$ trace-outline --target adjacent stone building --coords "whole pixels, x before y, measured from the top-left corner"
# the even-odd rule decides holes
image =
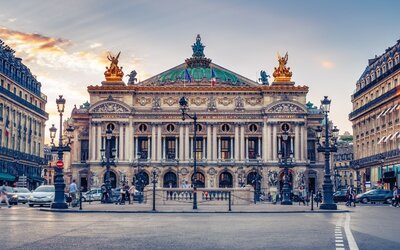
[[[251,183],[258,170],[262,177],[262,190],[276,192],[281,188],[283,173],[280,163],[283,145],[282,136],[282,124],[289,125],[289,138],[287,156],[294,158],[290,171],[290,183],[294,191],[299,190],[316,190],[321,187],[324,173],[323,158],[316,151],[315,128],[320,125],[323,118],[321,111],[310,103],[306,104],[308,87],[296,85],[291,79],[292,74],[287,66],[288,55],[279,58],[279,65],[274,72],[274,81],[269,85],[267,73],[261,72],[260,84],[214,63],[204,55],[204,48],[199,35],[192,47],[194,54],[183,63],[141,82],[137,82],[133,70],[127,85],[122,80],[123,73],[118,64],[118,56],[109,56],[111,64],[105,73],[106,80],[99,85],[88,87],[90,102],[74,108],[71,117],[75,128],[71,154],[71,172],[68,178],[76,179],[80,186],[99,186],[103,183],[106,170],[102,163],[101,149],[105,148],[105,133],[108,127],[112,129],[111,146],[116,149],[116,166],[112,167],[111,180],[114,187],[122,181],[133,182],[138,169],[144,171],[148,184],[152,170],[157,169],[158,175],[158,185],[165,187],[180,187],[186,183],[190,183],[193,176],[193,144],[196,144],[198,169],[197,177],[198,186],[211,188],[228,187],[239,187]],[[197,133],[197,141],[193,139],[193,124],[191,119],[182,120],[179,101],[182,96],[188,97],[189,114],[196,113],[198,118]]]
[[[354,147],[354,160],[351,166],[360,171],[362,186],[367,189],[375,187],[382,186],[387,189],[399,184],[400,166],[400,124],[399,120],[400,106],[400,87],[399,83],[400,71],[400,39],[394,46],[390,47],[381,55],[369,60],[365,70],[356,84],[356,90],[352,97],[353,111],[350,113],[349,118],[353,125]]]
[[[360,181],[359,176],[357,177],[358,172],[351,168],[350,164],[353,159],[353,149],[352,136],[347,132],[339,138],[337,142],[337,152],[333,152],[332,170],[332,174],[334,177],[334,185],[336,190],[344,189],[349,186],[360,187],[359,183],[357,183],[357,180]]]
[[[23,64],[21,58],[15,57],[14,51],[0,40],[0,183],[5,182],[9,185],[15,185],[21,176],[24,176],[24,186],[30,188],[34,188],[42,182],[41,175],[42,171],[41,167],[45,164],[43,148],[44,146],[44,130],[48,115],[45,111],[45,106],[47,102],[47,97],[41,91],[41,83],[37,81],[35,76],[31,73],[28,67]]]

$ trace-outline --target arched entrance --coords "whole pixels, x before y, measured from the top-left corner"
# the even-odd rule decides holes
[[[224,172],[222,172],[219,177],[219,187],[222,188],[232,188],[233,186],[233,179],[232,174],[226,171]]]
[[[255,183],[256,185],[255,179],[256,181],[257,172],[253,171],[253,172],[248,173],[247,178],[247,183],[245,184],[250,185],[252,185],[254,189],[255,187]],[[259,175],[259,181],[261,181],[262,177],[263,176]]]
[[[310,170],[308,174],[308,190],[309,192],[313,192],[315,194],[317,190],[316,189],[316,181],[317,175],[316,171]]]
[[[136,174],[133,178],[133,183],[135,186],[135,187],[137,190],[142,192],[145,186],[147,186],[149,183],[149,176],[146,172],[142,171],[140,173]]]
[[[280,191],[283,190],[284,178],[284,170],[282,170],[279,175],[279,189]],[[292,190],[293,182],[293,171],[289,169],[288,172],[288,178],[289,186],[290,190]]]
[[[197,188],[204,188],[205,186],[205,178],[204,174],[200,173],[202,172],[197,172],[196,176],[197,180],[196,185]],[[194,174],[193,173],[191,178],[192,178],[193,181]]]
[[[164,176],[163,183],[163,187],[166,188],[176,188],[177,186],[177,177],[175,173],[171,172],[167,172]]]
[[[116,174],[112,171],[110,171],[110,178],[111,188],[116,188],[117,181]],[[105,184],[106,176],[107,172],[105,172],[103,178]]]

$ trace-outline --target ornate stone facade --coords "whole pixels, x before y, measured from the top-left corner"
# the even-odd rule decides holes
[[[103,182],[105,170],[101,163],[101,150],[105,145],[105,132],[107,127],[113,127],[112,145],[116,148],[117,165],[112,170],[113,185],[119,185],[120,181],[132,182],[139,167],[150,177],[152,169],[158,169],[159,175],[158,185],[166,187],[179,187],[190,182],[193,175],[193,144],[196,143],[198,170],[197,177],[198,185],[210,188],[237,187],[253,183],[253,178],[257,168],[262,177],[262,191],[274,193],[280,190],[283,176],[279,158],[282,146],[281,133],[281,125],[285,123],[289,124],[290,146],[293,165],[290,171],[293,191],[297,192],[301,186],[307,190],[321,188],[323,173],[323,163],[316,151],[314,134],[307,133],[321,123],[322,115],[318,109],[306,106],[307,86],[295,86],[294,83],[274,82],[269,85],[262,85],[219,66],[204,56],[197,37],[194,58],[189,64],[183,64],[136,84],[116,86],[105,83],[99,86],[88,86],[92,106],[77,108],[72,111],[72,117],[78,130],[71,151],[73,175],[78,181],[82,180],[91,186],[97,186]],[[187,119],[183,121],[178,101],[184,94],[188,99],[188,114],[196,113],[198,118],[197,135],[197,143],[193,137],[194,130],[192,121]],[[211,77],[214,71],[216,76],[215,85]],[[89,136],[85,135],[82,131],[89,131]]]

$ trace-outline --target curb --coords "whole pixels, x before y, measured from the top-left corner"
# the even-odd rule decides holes
[[[64,213],[103,213],[110,214],[108,213],[125,214],[130,214],[128,213],[135,214],[135,213],[142,214],[199,214],[230,214],[234,213],[241,214],[280,214],[285,213],[289,214],[304,213],[347,213],[351,211],[347,210],[322,210],[312,211],[308,210],[292,211],[153,211],[149,210],[137,211],[131,211],[109,210],[76,210],[48,209],[42,208],[38,210],[43,212]]]

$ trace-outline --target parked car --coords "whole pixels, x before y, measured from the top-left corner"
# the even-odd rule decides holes
[[[102,195],[101,188],[94,188],[87,192],[82,194],[82,201],[100,201]]]
[[[29,189],[25,188],[18,187],[13,189],[15,194],[18,196],[18,202],[21,203],[26,204],[28,201],[29,196],[31,195],[31,191]]]
[[[356,195],[356,202],[366,203],[371,202],[380,202],[391,203],[391,201],[393,197],[393,192],[390,190],[379,189],[375,189],[361,194]]]
[[[336,191],[333,195],[333,199],[335,203],[340,202],[345,202],[347,201],[346,192],[348,191],[344,190],[340,190]]]
[[[18,205],[18,197],[14,192],[13,188],[9,186],[5,186],[8,199],[10,205]],[[3,203],[5,203],[4,199],[2,202]]]
[[[28,204],[31,208],[35,205],[43,206],[44,205],[51,205],[54,199],[55,193],[55,187],[52,185],[42,185],[35,189],[31,194],[28,199]]]

